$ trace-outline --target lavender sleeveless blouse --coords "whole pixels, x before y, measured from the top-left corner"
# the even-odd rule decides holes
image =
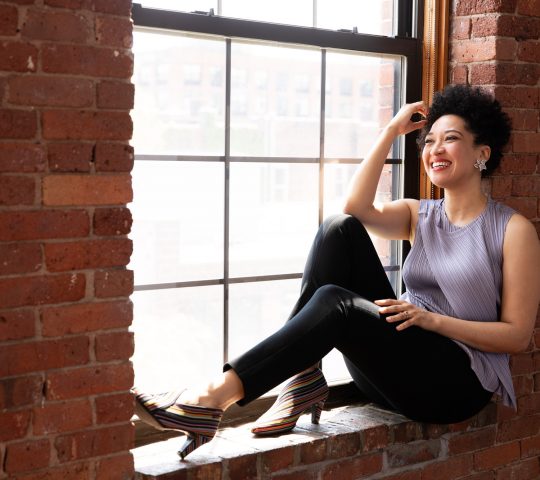
[[[421,200],[420,204],[414,244],[403,265],[403,279],[407,290],[400,298],[429,311],[470,321],[499,321],[502,283],[502,255],[504,235],[507,223],[515,211],[504,205],[489,199],[485,210],[473,221],[462,227],[453,226],[446,217],[443,200]],[[455,341],[469,356],[472,368],[484,388],[500,395],[504,404],[517,408],[509,364],[509,354],[484,352]]]

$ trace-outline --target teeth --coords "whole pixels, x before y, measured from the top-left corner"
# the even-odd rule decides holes
[[[446,167],[450,165],[450,163],[448,162],[435,162],[432,164],[432,168],[441,167]]]

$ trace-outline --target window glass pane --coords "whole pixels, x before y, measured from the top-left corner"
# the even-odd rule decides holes
[[[239,156],[282,156],[319,157],[320,94],[320,68],[321,56],[320,51],[250,44],[232,43],[231,97],[231,154]]]
[[[136,285],[219,278],[223,277],[223,194],[223,163],[146,161],[136,160],[133,175],[134,202],[130,206],[134,219],[131,237],[135,244],[130,266],[135,271],[135,281]]]
[[[268,2],[248,0],[222,0],[222,15],[230,17],[270,22],[304,26],[313,26],[313,0],[273,0]]]
[[[224,151],[225,64],[225,40],[213,40],[163,33],[135,31],[133,52],[136,57],[134,75],[136,107],[132,113],[134,124],[133,143],[138,153],[190,155],[223,155]]]
[[[185,387],[200,382],[201,378],[212,378],[221,371],[223,359],[223,287],[219,286],[185,288],[135,292],[132,297],[134,304],[134,321],[131,328],[135,333],[136,350],[132,358],[135,372],[135,384],[143,390],[154,392],[161,392]],[[196,369],[191,367],[197,365]]]
[[[394,83],[394,71],[398,71],[400,63],[398,59],[379,58],[365,55],[327,52],[327,71],[325,104],[325,158],[360,158],[366,155],[379,131],[392,118],[396,89]]]
[[[318,216],[318,164],[300,164],[232,163],[231,168],[230,235],[230,277],[302,272],[308,251],[317,228]]]
[[[368,1],[348,0],[318,0],[317,5],[317,27],[322,28],[335,30],[342,29],[352,30],[355,26],[359,32],[379,35],[392,36],[393,10],[393,0],[372,0]]]
[[[234,358],[240,355],[276,331],[285,323],[298,299],[300,291],[300,279],[291,280],[230,284],[229,291],[229,358]]]
[[[134,3],[140,3],[143,7],[164,9],[168,10],[188,12],[202,11],[208,12],[212,7],[217,15],[217,0],[138,0]]]

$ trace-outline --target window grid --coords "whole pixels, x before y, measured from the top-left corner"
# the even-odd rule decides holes
[[[230,284],[301,278],[301,273],[230,277],[229,272],[230,173],[231,163],[242,162],[286,163],[319,163],[318,219],[320,224],[323,220],[324,184],[324,168],[326,163],[359,164],[363,159],[347,158],[325,158],[324,153],[325,130],[326,70],[326,49],[316,42],[310,45],[321,46],[321,98],[319,130],[320,138],[319,157],[294,158],[278,157],[242,157],[230,155],[231,97],[231,38],[225,38],[226,51],[225,94],[225,150],[223,156],[185,155],[135,155],[135,160],[218,162],[224,162],[224,254],[223,277],[198,281],[174,282],[139,285],[135,286],[136,291],[154,290],[200,286],[223,285],[224,292],[223,317],[224,346],[223,357],[224,361],[228,361],[229,341],[229,288]],[[156,20],[164,28],[186,30],[223,35],[219,28],[208,32],[208,26],[202,27],[186,20],[200,19],[204,22],[209,19],[198,15],[168,12],[168,17],[159,12],[143,8],[134,4],[133,15],[136,26],[157,27]],[[405,75],[410,79],[410,71],[404,68],[405,64],[414,65],[416,52],[411,48],[416,42],[408,42],[401,39],[389,46],[393,39],[386,37],[378,37],[383,40],[385,50],[381,50],[381,42],[374,43],[368,37],[353,49],[358,50],[363,44],[365,48],[364,52],[398,54],[407,57],[402,62],[402,72],[395,71],[394,96],[394,112],[402,101],[401,76]],[[401,242],[391,242],[391,265],[385,267],[386,272],[400,272]],[[392,169],[392,199],[400,197],[402,193],[400,174],[403,168]],[[286,35],[285,43],[299,38],[294,31],[299,29],[292,27],[286,27],[293,35]],[[281,36],[280,32],[268,33],[259,35],[264,40],[277,41],[272,35]],[[385,163],[402,167],[403,163],[402,158],[390,158]],[[333,48],[346,48],[347,41],[338,38]],[[257,30],[249,29],[239,37],[250,38]],[[396,141],[393,152],[403,152],[403,146]],[[260,22],[232,21],[247,26]],[[231,19],[218,19],[226,22]],[[354,35],[359,38],[363,35]],[[414,88],[409,89],[414,92]]]

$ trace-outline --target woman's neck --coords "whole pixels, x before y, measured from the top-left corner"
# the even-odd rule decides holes
[[[460,191],[462,192],[445,191],[444,202],[444,206],[447,218],[454,226],[463,226],[469,223],[479,216],[484,211],[488,200],[486,196],[482,192],[480,188],[466,192]]]

